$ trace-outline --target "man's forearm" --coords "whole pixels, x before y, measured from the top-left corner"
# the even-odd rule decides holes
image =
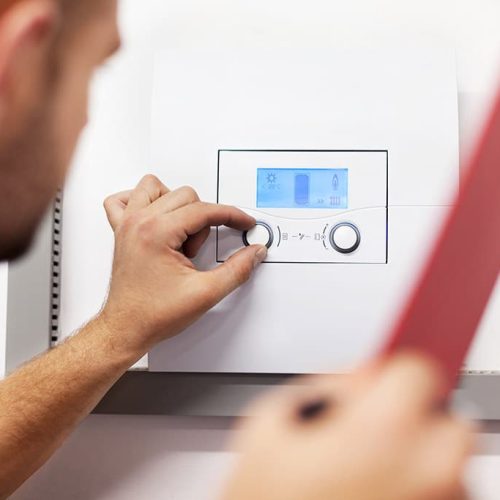
[[[224,225],[239,231],[248,230],[255,226],[255,219],[234,207],[200,202],[195,190],[186,187],[171,191],[153,176],[145,176],[134,190],[108,198],[105,205],[109,219],[115,233],[115,248],[112,277],[105,307],[99,316],[63,345],[26,365],[0,384],[0,499],[9,494],[44,463],[82,419],[88,414],[119,377],[154,345],[177,335],[249,279],[256,266],[266,258],[266,246],[254,245],[243,248],[224,263],[208,271],[199,272],[190,259],[195,257],[208,236],[212,226]]]
[[[112,332],[102,320],[96,319],[83,328],[79,333],[59,347],[35,359],[0,383],[0,484],[0,498],[5,498],[15,490],[49,458],[69,434],[96,405],[104,395],[126,370],[142,356],[143,352],[129,352],[119,341],[119,332]]]

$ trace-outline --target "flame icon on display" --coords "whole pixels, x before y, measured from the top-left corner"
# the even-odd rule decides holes
[[[337,191],[339,187],[339,182],[338,175],[335,174],[333,178],[332,184],[333,186],[334,191]]]

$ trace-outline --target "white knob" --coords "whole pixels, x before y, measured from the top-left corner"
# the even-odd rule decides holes
[[[357,227],[350,223],[342,223],[334,227],[331,232],[330,238],[333,248],[337,251],[344,254],[352,253],[359,247],[361,240],[361,236]]]
[[[274,238],[273,232],[271,228],[268,224],[258,221],[255,227],[243,233],[243,241],[246,246],[257,244],[267,246],[265,247],[270,248],[273,242]]]

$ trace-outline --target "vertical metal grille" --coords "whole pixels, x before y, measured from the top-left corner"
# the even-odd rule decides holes
[[[52,258],[51,267],[51,317],[50,326],[51,346],[55,347],[60,339],[59,323],[60,309],[61,281],[62,232],[62,216],[63,194],[62,190],[59,190],[53,204],[52,244],[52,250],[51,254]]]

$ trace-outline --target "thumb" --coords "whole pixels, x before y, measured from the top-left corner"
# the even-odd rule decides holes
[[[209,278],[214,304],[218,302],[241,286],[243,284],[248,281],[253,271],[267,256],[267,247],[260,245],[253,245],[240,250],[228,259],[227,261],[216,268],[206,273]]]

